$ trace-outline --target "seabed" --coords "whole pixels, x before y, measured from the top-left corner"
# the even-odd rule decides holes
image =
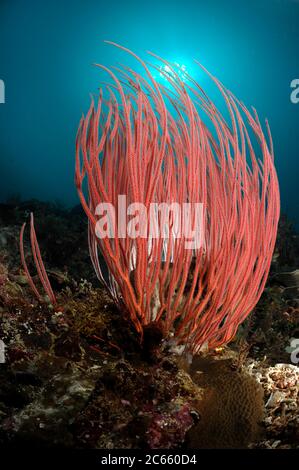
[[[269,279],[263,295],[255,310],[240,328],[234,341],[227,346],[195,357],[191,364],[165,346],[155,343],[155,335],[151,334],[147,350],[141,347],[135,332],[98,283],[89,260],[86,221],[79,207],[67,210],[57,205],[33,201],[14,201],[0,205],[0,337],[2,342],[0,376],[0,445],[9,448],[19,447],[133,449],[242,448],[290,449],[299,447],[299,374],[297,348],[299,335],[299,238],[286,218],[281,218],[277,243]],[[36,216],[38,238],[50,281],[57,296],[58,304],[55,308],[46,300],[41,304],[34,298],[21,267],[18,245],[20,226],[32,210]],[[29,243],[24,247],[29,254]]]

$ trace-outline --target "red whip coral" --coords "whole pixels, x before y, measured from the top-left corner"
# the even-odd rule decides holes
[[[152,66],[165,76],[167,86],[155,80],[148,66],[132,52],[121,47],[137,59],[144,69],[145,77],[126,67],[112,71],[100,64],[114,82],[106,87],[110,96],[105,99],[102,89],[97,103],[92,102],[87,115],[81,119],[76,141],[76,184],[80,199],[89,221],[89,239],[91,259],[99,279],[105,284],[115,301],[126,310],[141,338],[146,325],[157,323],[166,337],[173,336],[178,344],[185,344],[194,353],[204,345],[212,348],[228,342],[233,338],[239,325],[253,309],[263,291],[269,270],[275,242],[279,215],[279,188],[273,161],[273,146],[267,122],[268,139],[264,134],[255,109],[251,112],[240,102],[214,77],[201,66],[218,88],[226,105],[227,120],[198,83],[185,73],[184,81],[171,64],[155,56],[167,69]],[[175,234],[173,215],[169,212],[167,221],[169,225],[168,237],[152,237],[147,226],[145,234],[130,238],[128,231],[120,236],[100,235],[104,225],[98,226],[97,208],[99,204],[107,203],[107,214],[118,229],[120,224],[118,195],[125,195],[129,204],[140,203],[149,211],[151,203],[178,203],[182,208],[185,203],[202,203],[204,208],[203,243],[191,249],[186,249],[186,237]],[[106,264],[109,273],[104,276],[98,250]],[[88,190],[87,198],[83,187],[86,179]],[[191,210],[191,223],[194,223],[194,214]]]
[[[39,245],[38,243],[34,226],[34,217],[32,212],[30,215],[30,240],[34,263],[36,267],[38,276],[41,283],[52,305],[56,305],[57,301],[55,295],[53,291],[41,256]],[[22,265],[24,270],[29,284],[32,290],[39,301],[42,302],[43,298],[36,286],[29,271],[26,260],[24,249],[24,233],[26,225],[25,222],[22,226],[20,233],[20,249],[21,259]]]

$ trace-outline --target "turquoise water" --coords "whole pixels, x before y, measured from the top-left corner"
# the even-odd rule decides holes
[[[299,224],[299,205],[298,188],[299,166],[298,138],[299,130],[299,104],[293,104],[290,99],[292,80],[299,77],[299,2],[283,0],[218,1],[180,0],[174,2],[152,0],[151,2],[82,0],[66,1],[0,0],[0,78],[5,84],[5,104],[0,104],[0,135],[1,175],[0,196],[1,202],[18,193],[23,198],[35,197],[46,200],[58,200],[70,206],[78,201],[73,182],[75,136],[80,115],[88,109],[90,92],[96,92],[103,74],[92,65],[95,61],[112,66],[118,61],[134,64],[126,55],[102,42],[107,39],[123,44],[145,58],[145,51],[150,50],[185,67],[205,88],[207,79],[191,60],[196,57],[245,103],[256,107],[261,118],[267,117],[270,122],[275,146],[276,162],[280,182],[283,210]]]

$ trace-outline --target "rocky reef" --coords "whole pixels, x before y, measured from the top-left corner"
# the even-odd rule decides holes
[[[277,246],[267,287],[255,310],[240,328],[234,341],[225,347],[201,354],[190,363],[169,349],[153,331],[149,331],[145,347],[141,347],[133,328],[99,285],[89,260],[86,221],[79,208],[68,210],[58,205],[35,201],[21,202],[16,200],[0,206],[0,334],[1,344],[0,383],[0,445],[8,447],[121,448],[280,448],[297,448],[299,440],[299,371],[296,350],[299,346],[299,291],[296,272],[299,266],[299,238],[285,217],[281,219]],[[20,228],[30,211],[34,211],[38,238],[49,277],[58,300],[54,308],[46,297],[42,303],[36,300],[28,285],[20,264],[18,241]],[[28,266],[35,273],[29,250],[25,244]]]

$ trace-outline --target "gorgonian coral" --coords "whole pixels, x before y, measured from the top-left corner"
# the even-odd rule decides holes
[[[99,279],[105,284],[115,302],[126,312],[142,339],[145,326],[157,324],[166,338],[173,337],[178,344],[184,344],[191,352],[196,352],[204,345],[212,348],[228,342],[233,338],[239,325],[253,309],[262,294],[268,274],[275,243],[279,213],[279,186],[273,160],[273,146],[268,125],[266,139],[255,109],[251,112],[239,101],[214,77],[201,66],[222,96],[225,110],[222,114],[197,81],[184,72],[184,77],[169,63],[155,56],[156,65],[148,66],[132,52],[121,47],[138,60],[145,72],[140,74],[126,66],[113,71],[100,64],[113,81],[100,93],[96,104],[93,99],[87,115],[81,119],[76,141],[76,163],[75,178],[80,200],[89,220],[89,245],[92,262]],[[190,247],[188,235],[177,227],[187,214],[172,209],[190,206],[188,217],[191,228],[195,226],[195,206],[200,203],[203,209],[200,229],[202,242]],[[163,230],[154,235],[139,205],[149,214],[154,203],[156,219]],[[121,195],[130,207],[130,223],[134,223],[134,237],[128,226],[123,227],[123,210]],[[150,70],[159,71],[165,78],[164,82],[156,80]],[[169,208],[168,212],[160,210],[163,205]],[[110,220],[113,229],[106,227]],[[98,210],[104,205],[105,211]]]
[[[279,187],[273,161],[273,146],[267,122],[268,143],[255,110],[251,112],[240,102],[214,77],[202,67],[218,88],[226,104],[227,120],[197,82],[185,73],[184,82],[171,64],[155,56],[167,69],[164,75],[168,86],[155,80],[148,66],[132,52],[122,48],[135,57],[144,68],[144,75],[125,67],[114,72],[100,65],[112,78],[113,84],[107,86],[109,97],[105,99],[102,89],[97,104],[92,101],[89,111],[81,120],[76,143],[76,182],[81,202],[89,220],[89,238],[91,258],[98,276],[106,285],[115,301],[126,309],[136,329],[141,335],[145,326],[154,322],[160,325],[165,336],[173,335],[178,343],[187,345],[194,352],[204,345],[215,347],[232,340],[238,326],[253,309],[263,291],[269,270],[276,237],[279,214]],[[204,208],[203,225],[203,244],[192,249],[186,249],[186,237],[175,234],[173,218],[170,210],[168,236],[153,238],[148,228],[145,236],[130,237],[127,233],[121,237],[98,234],[96,209],[100,203],[108,203],[107,208],[119,206],[119,195],[126,195],[129,204],[141,202],[149,211],[151,203],[202,203]],[[104,276],[98,254],[99,249],[108,269],[108,276]],[[85,178],[88,186],[88,199],[82,189]],[[120,224],[119,215],[113,214],[115,227]]]

